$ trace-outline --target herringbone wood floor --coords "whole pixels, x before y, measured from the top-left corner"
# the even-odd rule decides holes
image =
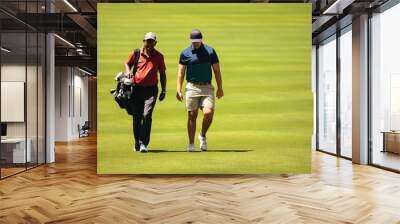
[[[57,144],[56,163],[40,167],[7,179],[0,181],[0,223],[180,223],[351,223],[400,223],[400,175],[368,166],[351,165],[351,162],[318,152],[313,152],[313,175],[265,175],[185,176],[137,176],[128,175],[100,176],[96,175],[96,144],[94,136],[67,144]]]

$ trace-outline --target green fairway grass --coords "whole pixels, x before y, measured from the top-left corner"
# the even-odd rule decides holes
[[[313,112],[313,105],[311,87],[311,4],[215,4],[164,4],[145,3],[141,4],[98,4],[98,112],[97,171],[101,174],[164,174],[257,173],[309,173],[311,169],[311,143]],[[216,111],[213,123],[207,135],[209,151],[190,153],[186,152],[187,140],[185,103],[176,101],[176,80],[179,56],[182,50],[190,45],[188,37],[193,27],[202,30],[205,43],[215,48],[220,60],[225,96],[216,102]],[[143,45],[142,40],[145,33],[151,31],[156,32],[158,40],[157,49],[164,55],[167,68],[167,98],[162,102],[157,101],[153,115],[153,124],[148,154],[133,152],[132,118],[114,102],[109,90],[115,87],[114,77],[116,73],[123,70],[123,65],[132,50]],[[196,150],[199,151],[198,134],[203,116],[199,113],[195,142]]]

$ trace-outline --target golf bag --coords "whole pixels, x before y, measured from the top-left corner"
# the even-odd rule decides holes
[[[121,109],[125,109],[129,115],[133,115],[134,108],[133,99],[133,87],[134,83],[132,81],[132,77],[126,75],[122,72],[120,72],[115,76],[115,80],[117,83],[117,85],[115,89],[110,90],[110,93],[113,94],[115,100]],[[135,49],[134,52],[134,57],[132,73],[131,74],[135,75],[137,68],[137,64],[139,57],[139,49]]]

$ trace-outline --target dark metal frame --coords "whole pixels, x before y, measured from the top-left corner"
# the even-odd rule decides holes
[[[1,100],[1,82],[2,74],[1,70],[2,72],[1,66],[2,68],[1,60],[2,62],[2,53],[0,49],[0,102]],[[2,23],[0,23],[0,48],[2,45],[2,31],[1,33],[2,27]],[[0,163],[1,165],[1,157],[2,159],[1,155],[2,149],[1,142],[0,144]],[[0,178],[1,180],[2,174],[2,170],[0,165]],[[1,103],[0,105],[0,125],[1,123]]]
[[[372,165],[372,152],[373,154],[372,147],[372,96],[371,98],[372,90],[372,67],[371,63],[372,51],[372,44],[371,40],[372,38],[371,25],[372,13],[368,12],[368,21],[367,27],[368,25],[367,36],[367,43],[368,47],[367,60],[368,66],[367,73],[368,71],[367,78],[367,86],[368,84],[367,91],[367,118],[368,122],[367,127],[367,133],[368,149],[367,162]]]
[[[319,107],[318,103],[319,97],[319,74],[318,76],[319,64],[318,62],[319,58],[319,44],[317,44],[315,48],[315,92],[316,90],[315,99],[315,108],[316,106],[315,113],[316,122],[315,127],[316,127],[315,132],[316,137],[315,142],[315,146],[318,151],[319,147]]]
[[[341,30],[337,29],[336,34],[336,154],[341,157],[341,118],[340,114],[341,110],[340,105],[341,101],[340,92],[341,91],[340,87],[341,75],[340,54],[340,47],[341,43],[340,38],[341,34]]]
[[[26,171],[40,166],[47,163],[47,33],[44,33],[32,27],[25,23],[25,29],[23,33],[25,33],[25,67],[24,102],[24,109],[25,131],[25,169],[11,174],[3,177],[2,174],[2,169],[0,166],[0,180],[5,179]],[[37,103],[36,112],[36,141],[37,145],[36,150],[36,163],[32,166],[28,167],[27,156],[27,149],[28,145],[27,141],[28,137],[27,112],[27,92],[28,70],[27,66],[28,64],[28,30],[33,30],[36,34],[36,74],[36,105]],[[42,79],[45,85],[44,88],[44,98],[43,103],[44,113],[44,117],[42,117],[44,120],[44,134],[43,138],[44,142],[44,156],[43,154],[44,159],[43,163],[39,163],[39,105],[38,107],[39,99],[39,68],[38,70],[39,62],[39,32],[44,34],[44,42],[41,43],[44,44],[44,50],[40,53],[44,53],[43,58],[44,62],[44,66],[42,70],[44,76],[44,80]],[[36,0],[36,12],[39,8],[39,0]],[[0,54],[0,83],[1,81],[1,63],[2,59]],[[27,13],[27,3],[32,1],[25,0],[25,10]],[[2,32],[0,32],[0,44],[2,46],[1,41]],[[0,145],[0,157],[1,155],[1,143]],[[1,114],[0,116],[0,124],[1,122]],[[1,96],[1,91],[0,92],[0,98]],[[47,6],[46,11],[47,13]],[[1,90],[1,84],[0,89]]]
[[[44,76],[45,74],[44,81],[44,90],[45,88],[44,95],[44,124],[45,122],[44,129],[44,134],[43,139],[44,137],[44,149],[45,147],[44,153],[45,151],[44,160],[44,164],[48,163],[47,162],[47,105],[47,86],[48,70],[47,65],[48,67],[47,60],[48,62],[47,53],[47,46],[48,40],[47,42],[48,34],[47,32],[44,32]],[[45,0],[45,13],[48,13],[48,0]]]

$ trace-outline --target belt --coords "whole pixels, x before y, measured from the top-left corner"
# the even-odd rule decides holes
[[[210,82],[194,82],[190,81],[188,82],[196,85],[208,85],[212,83]]]
[[[145,85],[136,84],[132,86],[135,86],[133,87],[146,88],[157,88],[158,86],[157,85],[153,85],[149,86]]]

